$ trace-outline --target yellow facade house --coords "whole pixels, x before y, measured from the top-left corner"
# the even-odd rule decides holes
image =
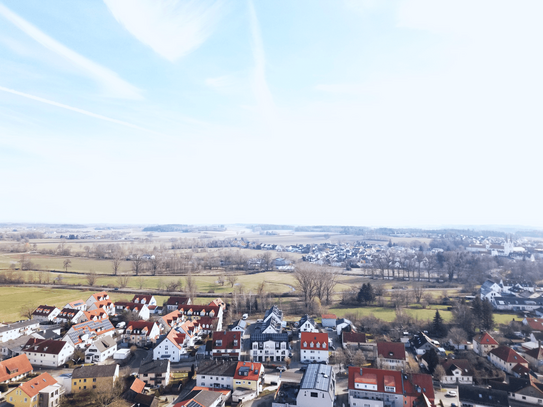
[[[16,407],[36,407],[39,405],[58,406],[60,396],[63,392],[62,388],[52,376],[48,373],[44,373],[20,385],[5,396],[6,401]]]
[[[119,367],[116,363],[109,365],[102,365],[82,366],[75,369],[72,374],[71,387],[72,393],[79,393],[93,390],[97,392],[111,390],[119,376]]]

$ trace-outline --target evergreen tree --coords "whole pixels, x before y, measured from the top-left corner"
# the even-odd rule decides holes
[[[476,322],[476,326],[480,327],[483,316],[483,304],[481,300],[480,296],[477,295],[475,299],[473,300],[472,305],[472,311]]]
[[[482,303],[482,312],[481,325],[483,329],[487,330],[487,331],[492,329],[494,325],[493,313],[493,309],[492,305],[488,299],[485,299]]]
[[[368,304],[369,303],[373,303],[375,300],[375,294],[373,290],[373,288],[370,283],[364,283],[361,288],[357,295],[357,301],[360,303]]]
[[[437,309],[432,323],[432,329],[435,335],[439,336],[437,337],[442,337],[446,335],[447,330],[444,324],[444,322],[438,310]]]
[[[439,363],[439,358],[436,352],[432,347],[429,351],[427,351],[424,357],[427,363],[430,374],[433,374],[436,368]]]

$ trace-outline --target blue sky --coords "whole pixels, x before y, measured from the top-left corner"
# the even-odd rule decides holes
[[[543,8],[541,1],[443,1],[427,0],[249,1],[113,0],[80,2],[0,0],[0,175],[2,182],[0,221],[147,223],[229,223],[244,222],[386,226],[491,224],[543,226],[539,180],[542,147],[543,27],[538,20]]]

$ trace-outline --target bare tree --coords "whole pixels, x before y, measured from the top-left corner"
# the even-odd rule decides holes
[[[418,283],[420,284],[414,284],[413,287],[413,295],[415,300],[417,304],[420,304],[422,299],[425,292],[425,290],[422,284]]]
[[[132,263],[132,270],[137,277],[142,270],[143,266],[143,261],[142,257],[138,254],[136,254],[134,258],[133,256]]]
[[[35,305],[29,302],[26,302],[20,309],[20,315],[31,320],[33,312],[35,311],[36,307]]]
[[[186,291],[189,298],[192,302],[193,302],[196,296],[197,291],[197,287],[196,282],[193,277],[191,272],[189,272],[185,278],[186,282],[185,287],[186,285]]]
[[[122,263],[122,258],[121,254],[117,251],[116,251],[113,256],[112,261],[112,268],[115,276],[117,275],[119,270]]]
[[[226,279],[231,286],[232,288],[235,285],[239,277],[234,274],[228,274],[226,277]]]
[[[366,363],[366,359],[362,350],[358,349],[355,353],[353,359],[353,364],[356,366],[360,367]]]
[[[224,285],[226,281],[225,275],[223,274],[219,275],[219,276],[217,280],[217,284],[222,285],[220,286],[224,286]]]
[[[117,281],[118,285],[122,288],[124,288],[128,286],[129,280],[129,276],[124,275],[120,275],[119,277],[118,275]]]
[[[92,271],[90,271],[86,276],[86,280],[89,286],[94,286],[96,282],[97,278],[97,276],[96,272]]]
[[[297,287],[302,294],[304,298],[304,304],[307,310],[311,308],[312,303],[315,296],[316,282],[316,278],[315,267],[311,265],[301,264],[296,267],[296,271],[294,273],[294,277],[297,283]]]
[[[66,272],[68,271],[68,267],[71,267],[71,260],[68,258],[69,259],[65,259],[63,263],[63,267],[65,268]]]
[[[138,277],[137,281],[138,287],[140,290],[143,289],[144,285],[145,285],[145,281],[144,277],[140,277],[142,276]]]

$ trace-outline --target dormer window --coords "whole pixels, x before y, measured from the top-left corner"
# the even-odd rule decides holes
[[[313,342],[311,342],[310,345],[311,348],[315,347],[314,346]]]
[[[304,347],[307,347],[307,342],[304,342]]]
[[[216,346],[222,346],[222,340],[216,340]]]
[[[317,348],[320,348],[320,343],[317,343],[316,347],[317,345]]]

